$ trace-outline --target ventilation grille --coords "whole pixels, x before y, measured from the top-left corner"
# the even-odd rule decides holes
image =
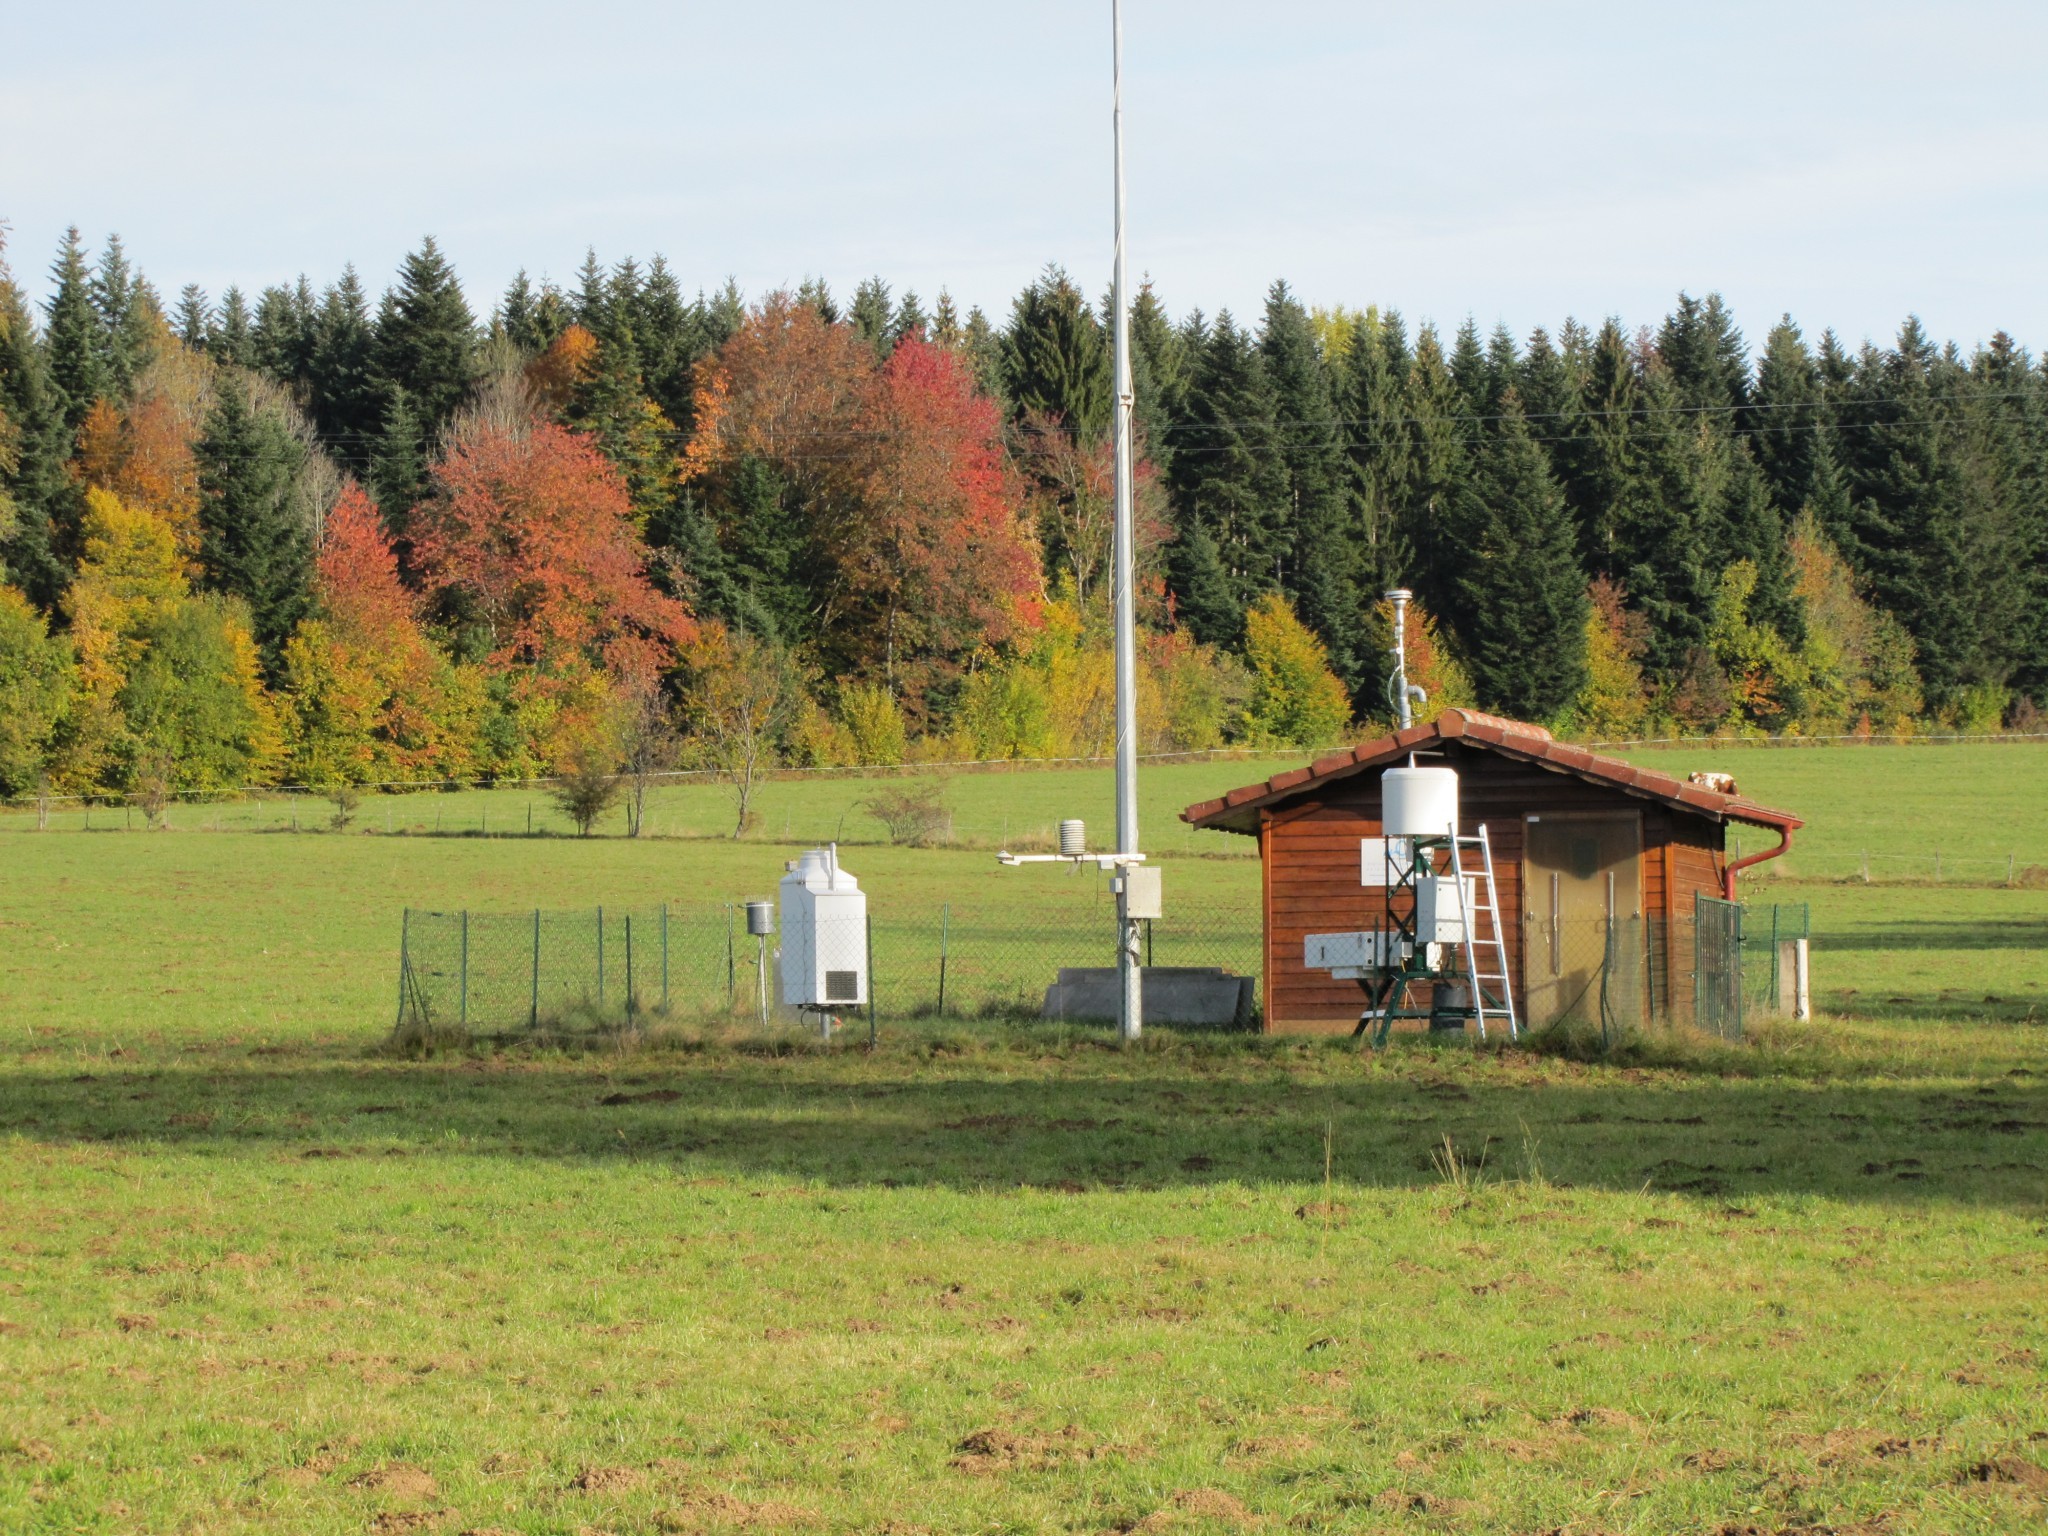
[[[852,970],[826,970],[825,975],[825,1002],[848,1003],[859,1001],[859,972]]]

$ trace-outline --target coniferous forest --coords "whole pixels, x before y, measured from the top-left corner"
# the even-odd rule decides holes
[[[568,288],[519,278],[482,314],[430,239],[376,296],[359,277],[165,300],[112,238],[95,255],[73,231],[56,254],[41,305],[0,265],[0,792],[143,793],[281,783],[326,787],[744,764],[850,764],[1099,754],[1109,745],[1110,360],[1106,304],[1051,267],[998,318],[868,280],[842,298],[817,281],[763,296],[687,290],[664,260],[588,261]],[[1718,733],[1872,734],[2036,728],[2048,687],[2048,369],[2002,332],[1970,354],[1906,321],[1889,343],[1851,345],[1780,318],[1755,348],[1717,296],[1685,296],[1655,325],[1569,319],[1525,337],[1407,323],[1391,309],[1310,308],[1277,282],[1257,315],[1178,313],[1148,284],[1131,309],[1137,420],[1143,750],[1331,743],[1384,721],[1385,588],[1411,586],[1410,666],[1438,706],[1469,703],[1593,740]]]

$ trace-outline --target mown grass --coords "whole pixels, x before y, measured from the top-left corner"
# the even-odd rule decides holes
[[[1086,1030],[883,1020],[876,1052],[676,1020],[636,1052],[471,1048],[410,1060],[386,1050],[398,906],[557,906],[764,894],[788,850],[763,844],[188,834],[7,837],[0,904],[0,1531],[623,1533],[690,1530],[1993,1531],[2038,1530],[2048,1489],[2048,895],[2036,890],[1787,886],[1815,903],[1820,1024],[1767,1024],[1743,1047],[1656,1033],[1604,1055],[1566,1037],[1515,1050],[1155,1035],[1131,1053]],[[878,901],[1050,905],[1087,895],[1064,875],[996,870],[987,854],[872,848],[855,865]],[[1256,906],[1256,864],[1185,860],[1168,889]],[[1864,815],[1841,768],[1827,810],[1786,798],[1808,816]],[[2016,837],[2040,835],[2039,804],[2007,812]]]
[[[613,1059],[493,1052],[403,1063],[330,1047],[188,1047],[92,1064],[36,1057],[0,1081],[8,1188],[0,1528],[19,1531],[917,1529],[1787,1530],[2033,1530],[2042,1513],[2048,1095],[2037,1034],[2009,1026],[1831,1027],[1743,1051],[1655,1042],[1617,1064],[1413,1046],[1373,1059],[1336,1044],[1156,1041],[1135,1055],[1073,1033],[891,1032],[878,1053],[699,1049]]]

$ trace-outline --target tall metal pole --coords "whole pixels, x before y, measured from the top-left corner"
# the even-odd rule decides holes
[[[1121,86],[1122,29],[1120,0],[1112,0],[1115,234],[1112,296],[1114,389],[1113,434],[1114,526],[1113,579],[1115,674],[1116,852],[1135,855],[1139,850],[1137,797],[1132,445],[1133,389],[1129,355],[1129,328],[1124,224],[1125,208]],[[1118,882],[1119,967],[1119,1029],[1122,1040],[1135,1042],[1142,1029],[1142,978],[1139,922],[1129,915],[1128,864]]]

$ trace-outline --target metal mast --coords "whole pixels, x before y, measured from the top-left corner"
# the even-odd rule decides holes
[[[1124,222],[1125,210],[1121,76],[1122,37],[1120,0],[1112,0],[1115,235],[1112,294],[1114,391],[1113,416],[1114,545],[1112,578],[1115,638],[1115,716],[1116,852],[1130,856],[1139,853],[1137,790],[1132,446],[1133,389],[1129,355],[1129,332]],[[1122,1040],[1136,1041],[1142,1029],[1142,980],[1139,921],[1130,916],[1129,880],[1118,880],[1119,973],[1119,1029]]]

